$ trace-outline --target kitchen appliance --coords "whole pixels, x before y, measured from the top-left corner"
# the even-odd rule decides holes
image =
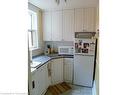
[[[96,39],[92,39],[93,37],[93,35],[87,36],[89,35],[87,35],[86,39],[84,35],[86,35],[85,32],[80,33],[82,32],[77,33],[76,31],[75,35],[75,39],[74,44],[75,45],[74,50],[74,82],[73,80],[74,84],[83,86],[92,87],[93,82],[94,68],[95,61],[94,61],[95,59]]]
[[[74,54],[74,50],[73,46],[59,46],[58,49],[58,54],[61,55],[73,55]]]

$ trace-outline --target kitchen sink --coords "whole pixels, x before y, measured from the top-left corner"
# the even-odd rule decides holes
[[[41,62],[37,62],[33,61],[31,64],[31,67],[34,68],[40,64],[41,64]]]

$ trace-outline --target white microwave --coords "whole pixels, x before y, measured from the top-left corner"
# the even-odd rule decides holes
[[[59,46],[58,49],[58,54],[63,55],[61,54],[66,55],[73,55],[74,53],[74,47],[72,46]]]

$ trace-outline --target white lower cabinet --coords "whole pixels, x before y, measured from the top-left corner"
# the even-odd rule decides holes
[[[38,71],[34,71],[36,72],[33,72],[31,77],[32,79],[32,86],[31,95],[39,95],[38,90],[39,86],[37,85],[39,84],[38,79]]]
[[[64,81],[70,83],[72,83],[73,75],[73,58],[57,58],[59,59],[54,59],[51,61],[50,61],[42,66],[32,73],[32,94],[30,95],[44,95],[47,89],[50,85],[52,85],[60,83]]]
[[[58,58],[60,59],[53,59],[51,65],[51,81],[52,85],[62,82],[63,82],[63,58]]]
[[[70,83],[72,83],[73,79],[73,65],[74,61],[73,58],[64,58],[64,81]]]
[[[45,79],[46,79],[45,84],[46,82],[46,90],[51,84],[51,62],[50,60],[47,64],[47,68],[45,74],[46,74]]]
[[[38,83],[39,88],[38,89],[39,95],[42,95],[40,94],[44,93],[45,89],[46,89],[45,78],[45,74],[46,70],[45,72],[46,68],[46,65],[44,65],[44,66],[39,68],[38,75],[37,79],[38,78],[39,85]]]
[[[49,86],[47,82],[48,76],[47,64],[46,64],[42,66],[35,71],[32,75],[32,95],[44,95],[44,93],[48,87]]]
[[[72,83],[73,79],[73,64],[74,62],[73,58],[61,58],[59,59],[53,59],[51,63],[51,73],[52,71],[51,75],[51,79],[52,85],[65,81],[65,82]]]

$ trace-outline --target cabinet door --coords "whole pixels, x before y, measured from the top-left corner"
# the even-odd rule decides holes
[[[84,15],[83,19],[84,17],[83,21],[84,19],[83,23],[84,29],[89,32],[95,32],[96,28],[95,30],[96,26],[96,21],[95,23],[96,15],[96,11],[95,13],[96,9],[94,8],[85,8],[84,11],[83,17]]]
[[[61,41],[62,39],[62,11],[53,11],[52,14],[52,40],[55,41]]]
[[[73,58],[64,58],[64,81],[67,82],[72,83],[73,75],[73,65],[74,63]]]
[[[74,60],[74,84],[85,86],[92,87],[93,77],[94,62],[94,56],[88,56],[78,55],[73,56],[75,57]]]
[[[38,69],[38,77],[37,75],[38,83],[38,91],[39,95],[44,94],[46,92],[46,88],[47,89],[49,85],[48,84],[48,74],[47,65],[48,63],[44,65]]]
[[[63,59],[62,58],[60,59],[55,59],[52,61],[51,68],[51,73],[52,71],[51,77],[52,81],[52,85],[63,82]]]
[[[75,9],[75,32],[84,32],[82,31],[89,32],[94,32],[95,31],[96,21],[95,22],[96,16],[96,9],[94,8],[85,8],[83,9]]]
[[[83,9],[75,9],[75,32],[82,32],[83,30]]]
[[[49,82],[48,79],[48,72],[47,65],[48,63],[44,65],[37,69],[36,71],[32,76],[32,83],[33,87],[32,91],[32,95],[41,95],[45,93],[47,88],[48,88],[49,84],[47,83]]]
[[[74,35],[74,10],[63,10],[63,40],[66,41],[73,41]]]
[[[51,23],[51,19],[52,15],[51,17],[51,12],[44,12],[43,15],[43,20],[42,18],[43,22],[42,20],[43,24],[42,23],[43,27],[43,37],[44,41],[51,41],[52,40],[51,37],[52,33],[52,29],[51,26],[52,28]]]
[[[50,60],[47,64],[47,66],[45,72],[45,78],[46,82],[45,80],[46,86],[46,90],[51,84],[51,74],[50,76],[51,68],[51,64]]]
[[[39,95],[38,90],[39,86],[37,85],[39,84],[38,81],[37,76],[38,78],[37,72],[38,71],[34,72],[34,75],[33,73],[31,77],[32,79],[32,86],[31,95]]]
[[[38,91],[39,95],[41,95],[43,92],[44,94],[44,92],[46,89],[46,84],[45,80],[46,82],[45,78],[46,66],[45,64],[44,66],[40,67],[38,71],[38,78],[37,76],[38,80],[39,84],[38,83],[39,86]]]

